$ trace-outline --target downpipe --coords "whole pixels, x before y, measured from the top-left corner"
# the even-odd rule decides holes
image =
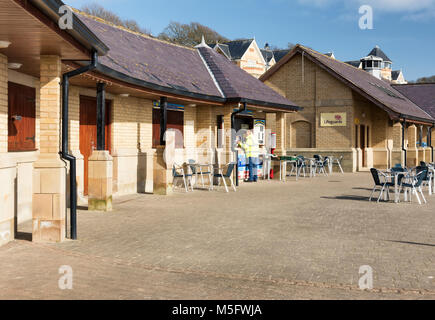
[[[405,147],[405,133],[406,119],[405,117],[402,123],[402,150],[404,153],[404,165],[406,168],[407,164],[407,149]]]
[[[247,109],[247,104],[245,101],[242,108],[236,111],[231,114],[231,136],[232,134],[231,141],[231,149],[234,154],[235,152],[236,164],[236,173],[235,171],[236,179],[236,185],[238,188],[239,184],[239,175],[238,156],[238,149],[237,151],[234,144],[235,142],[236,133],[234,129],[234,122],[236,115],[246,111]]]
[[[428,137],[429,142],[428,144],[431,149],[431,161],[433,164],[434,160],[434,148],[432,144],[432,130],[434,129],[435,125],[433,125],[429,128],[429,132]]]
[[[97,52],[93,52],[92,55],[90,64],[64,74],[62,77],[62,145],[60,154],[62,158],[70,163],[70,235],[72,240],[77,240],[77,194],[76,171],[77,169],[76,158],[72,155],[68,153],[69,147],[68,143],[69,133],[69,126],[68,122],[69,114],[69,79],[95,69],[97,67],[98,57]]]

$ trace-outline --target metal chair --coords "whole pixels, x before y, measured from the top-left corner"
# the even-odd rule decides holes
[[[212,170],[210,170],[211,165],[205,165],[201,166],[197,164],[195,160],[191,159],[188,162],[190,169],[191,167],[192,175],[195,175],[196,179],[195,180],[195,185],[197,184],[198,176],[199,174],[201,177],[202,187],[205,188],[204,175],[207,175],[209,178],[209,190],[213,188],[213,183]],[[207,167],[207,171],[202,171],[202,167],[203,167],[205,166]],[[199,167],[199,172],[197,169],[198,165]]]
[[[423,199],[424,203],[427,203],[422,190],[422,185],[425,179],[427,179],[428,172],[428,168],[420,166],[416,168],[416,174],[414,177],[410,177],[410,182],[408,183],[401,183],[401,186],[400,191],[403,187],[405,192],[405,197],[408,190],[410,191],[410,202],[412,202],[412,195],[415,194],[420,205],[421,205],[421,201],[418,192],[420,193]]]
[[[390,199],[389,192],[389,188],[395,186],[395,184],[387,181],[387,176],[378,170],[374,168],[370,169],[370,170],[375,184],[369,199],[369,201],[372,201],[372,198],[375,192],[378,187],[380,188],[380,194],[377,200],[378,204],[380,200],[383,194],[384,194],[385,188],[387,188],[387,193],[388,199]],[[380,175],[384,177],[385,181],[386,182],[381,182]]]
[[[225,178],[229,179],[234,190],[235,191],[237,191],[232,177],[232,174],[236,165],[236,163],[232,162],[227,165],[227,169],[224,175],[223,171],[224,170],[220,168],[218,174],[214,174],[213,176],[219,179],[222,179],[225,189],[227,193],[229,192]]]
[[[189,183],[193,192],[192,178],[192,174],[185,174],[185,170],[184,170],[183,166],[182,166],[175,164],[174,164],[172,169],[174,181],[175,181],[175,179],[179,178],[183,179],[185,190],[187,192],[189,192],[187,181]]]

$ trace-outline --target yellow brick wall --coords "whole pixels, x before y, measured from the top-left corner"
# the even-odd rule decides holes
[[[191,107],[187,106],[185,107],[184,116],[184,144],[185,148],[195,148],[196,146],[196,116],[197,112],[196,111],[196,107]]]
[[[125,149],[135,149],[146,150],[152,148],[152,101],[133,97],[115,97],[112,103],[112,150]]]
[[[0,153],[8,151],[8,72],[7,65],[8,61],[6,56],[0,54]]]
[[[61,94],[60,86],[61,64],[60,58],[57,56],[41,56],[40,65],[41,70],[40,79],[41,90],[40,103],[40,153],[59,153],[60,137],[60,116]]]
[[[328,73],[310,61],[308,58],[299,54],[284,65],[270,78],[265,83],[276,91],[303,108],[300,112],[287,115],[286,134],[286,148],[296,148],[291,141],[296,142],[291,138],[292,126],[294,122],[297,126],[300,121],[308,121],[311,125],[311,147],[316,148],[345,148],[352,147],[353,127],[353,101],[352,90],[347,87]],[[326,112],[347,112],[347,127],[320,127],[320,114]]]

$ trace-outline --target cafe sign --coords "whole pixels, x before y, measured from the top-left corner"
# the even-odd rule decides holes
[[[347,126],[347,115],[344,111],[343,113],[321,113],[321,126],[324,127],[332,127],[343,126]]]

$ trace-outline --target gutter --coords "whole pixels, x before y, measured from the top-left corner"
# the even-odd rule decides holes
[[[429,128],[428,141],[429,139],[428,144],[428,145],[431,149],[431,161],[433,164],[434,160],[434,146],[432,144],[432,130],[434,129],[435,125],[433,125]]]
[[[234,123],[235,117],[236,115],[246,111],[247,109],[247,103],[245,102],[243,102],[243,108],[239,108],[239,110],[232,112],[231,117],[231,149],[234,154],[235,152],[236,164],[236,185],[238,188],[239,184],[239,180],[238,175],[239,177],[238,170],[239,172],[238,165],[238,149],[237,151],[234,145],[235,139],[236,134],[234,128]]]
[[[407,164],[407,151],[405,147],[405,134],[406,118],[403,118],[403,121],[401,122],[402,126],[402,150],[404,153],[404,165],[406,168]]]
[[[92,52],[97,51],[98,55],[106,55],[110,49],[80,20],[73,11],[73,29],[62,30],[69,34],[82,44],[86,48]],[[59,12],[60,8],[66,4],[62,1],[58,0],[30,0],[31,3],[46,15],[53,21],[57,24],[61,16]]]
[[[159,85],[149,82],[135,78],[134,78],[112,69],[97,62],[96,70],[105,75],[117,80],[136,86],[138,86],[157,91],[164,93],[174,94],[197,99],[213,101],[214,102],[224,103],[228,100],[218,96],[214,96],[186,91],[167,87]]]
[[[69,148],[68,144],[69,132],[68,128],[69,126],[68,120],[69,102],[69,79],[92,70],[96,68],[97,64],[98,56],[97,52],[93,52],[90,64],[64,74],[63,73],[62,88],[62,145],[60,154],[62,158],[70,163],[70,214],[71,236],[72,241],[77,239],[77,193],[76,170],[76,158],[68,153]]]

